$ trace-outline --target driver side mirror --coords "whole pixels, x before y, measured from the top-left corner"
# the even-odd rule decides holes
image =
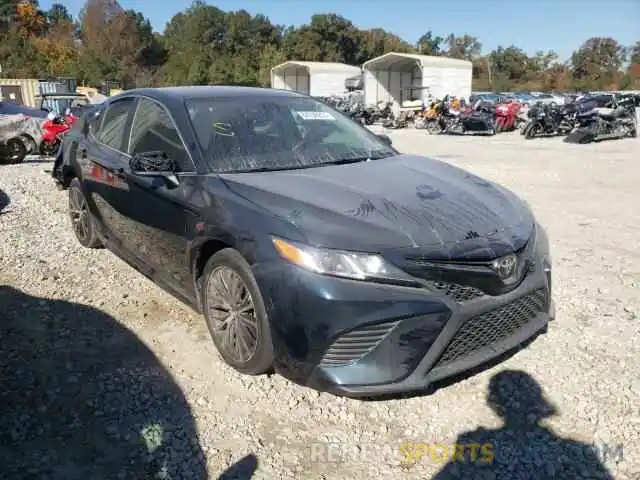
[[[169,184],[175,187],[179,185],[179,180],[175,174],[177,170],[176,163],[163,152],[159,151],[150,151],[147,152],[135,154],[130,158],[129,166],[132,174],[141,177],[150,177],[163,178]]]
[[[387,135],[383,134],[376,134],[379,139],[389,146],[392,146],[392,142],[391,138]]]

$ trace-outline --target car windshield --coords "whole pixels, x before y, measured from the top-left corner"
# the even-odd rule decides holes
[[[393,149],[377,136],[327,105],[310,97],[288,97],[262,96],[258,97],[196,98],[187,100],[186,105],[195,132],[206,159],[212,170],[218,173],[230,173],[308,168],[332,164],[348,163],[386,158],[397,154]]]

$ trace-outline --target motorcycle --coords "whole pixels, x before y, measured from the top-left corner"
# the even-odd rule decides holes
[[[589,111],[578,113],[577,117],[578,127],[569,135],[565,138],[564,142],[583,144],[601,141],[611,139],[619,139],[627,137],[637,138],[637,119],[635,109],[636,108],[634,100],[630,98],[619,101],[614,101],[611,108],[595,108]]]
[[[497,105],[495,109],[496,115],[495,127],[496,133],[513,131],[519,127],[520,118],[519,114],[522,106],[518,103],[509,103],[502,103]]]
[[[491,136],[496,134],[496,121],[495,106],[479,101],[470,109],[468,108],[461,112],[451,109],[448,102],[445,100],[438,105],[439,115],[438,122],[441,134],[482,134]]]
[[[379,102],[376,106],[364,108],[361,115],[362,122],[366,125],[372,125],[377,122],[381,121],[385,122],[393,119],[392,102]]]
[[[55,114],[51,114],[43,124],[43,129],[44,131],[41,137],[41,142],[39,148],[40,155],[47,157],[55,156],[60,148],[62,142],[62,138],[69,130],[78,117],[77,117],[71,113],[70,109],[66,109],[64,116],[56,116]]]
[[[553,104],[547,105],[540,104],[533,107],[529,110],[528,117],[528,122],[520,133],[527,139],[532,139],[544,135],[566,135],[572,132],[576,126],[576,108],[572,103],[564,106],[558,106]]]

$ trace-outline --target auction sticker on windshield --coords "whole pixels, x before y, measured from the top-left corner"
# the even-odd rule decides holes
[[[297,111],[296,113],[304,120],[335,120],[334,116],[327,112],[307,111]]]

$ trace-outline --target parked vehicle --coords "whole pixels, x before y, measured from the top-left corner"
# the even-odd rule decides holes
[[[47,157],[54,156],[56,155],[62,143],[62,139],[69,130],[78,117],[72,114],[70,108],[68,108],[64,115],[58,116],[51,114],[48,120],[43,123],[43,132],[40,143],[39,150],[40,155]]]
[[[383,101],[374,106],[365,107],[361,115],[362,120],[365,125],[372,125],[378,122],[387,123],[392,122],[394,117],[392,109],[392,103]]]
[[[519,103],[513,102],[506,103],[500,103],[495,108],[495,116],[496,114],[495,127],[496,133],[514,131],[520,126],[521,119],[519,114],[522,107]]]
[[[521,132],[527,139],[531,139],[545,135],[568,135],[576,126],[576,117],[577,105],[571,104],[560,106],[552,104],[548,105],[540,104],[531,108],[528,113],[529,119]]]
[[[546,93],[532,92],[532,95],[535,97],[536,101],[535,103],[541,103],[547,105],[553,103],[558,104],[559,102],[558,98],[557,98],[553,95]]]
[[[451,108],[446,98],[438,105],[438,121],[440,129],[440,133],[445,134],[478,135],[494,135],[496,132],[496,106],[491,103],[486,103],[480,100],[477,101],[473,108],[466,109],[461,112]]]
[[[41,119],[32,118],[21,113],[19,114],[0,115],[0,163],[19,163],[23,162],[27,155],[32,152],[36,145],[34,138],[38,138],[42,131],[41,124]]]
[[[10,163],[21,163],[27,155],[31,153],[37,152],[39,140],[42,130],[41,126],[47,115],[45,111],[28,107],[10,102],[0,102],[0,143],[2,143],[0,149],[8,155],[3,158]],[[21,142],[24,148],[19,145]]]
[[[589,143],[612,139],[619,139],[627,137],[637,137],[637,117],[635,100],[631,97],[621,100],[614,100],[610,107],[595,107],[590,110],[583,109],[577,113],[577,117],[578,127],[569,135],[564,140],[569,143]],[[596,103],[590,103],[592,106]]]
[[[23,115],[27,117],[39,118],[44,119],[47,117],[47,112],[40,109],[36,109],[17,104],[10,102],[0,101],[0,115]]]
[[[46,113],[44,114],[51,113],[60,116],[68,110],[75,116],[79,116],[81,111],[92,103],[87,95],[83,93],[76,93],[70,92],[68,93],[48,93],[40,94],[37,98],[40,104],[40,109]]]
[[[205,86],[131,90],[109,99],[97,113],[82,123],[81,136],[65,149],[59,180],[68,189],[71,225],[79,242],[86,247],[106,246],[205,317],[214,342],[224,360],[242,374],[259,374],[273,369],[293,381],[320,390],[349,395],[372,395],[421,389],[434,381],[460,373],[498,356],[546,330],[554,311],[551,294],[551,265],[547,235],[525,203],[507,189],[441,161],[397,153],[387,136],[376,135],[319,101],[291,91]]]
[[[514,94],[514,95],[518,101],[520,103],[525,106],[530,108],[531,107],[537,102],[537,99],[533,96],[527,93],[522,92],[518,92]]]
[[[493,104],[497,105],[501,102],[503,97],[501,95],[494,93],[487,93],[484,92],[480,93],[472,93],[469,99],[469,104],[474,105],[478,103],[478,102],[482,102],[484,104]]]

